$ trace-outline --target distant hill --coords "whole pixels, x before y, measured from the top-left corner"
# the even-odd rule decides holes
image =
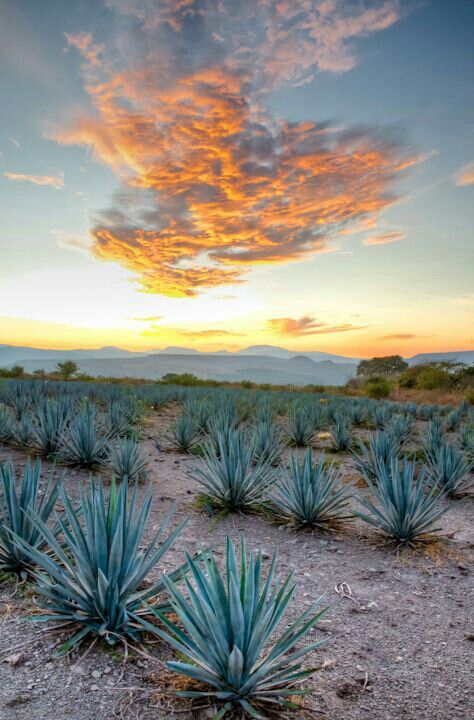
[[[469,365],[474,364],[474,351],[458,351],[460,352],[428,353],[419,354],[407,359],[408,363],[412,365],[423,363],[444,361],[459,362]]]
[[[28,373],[41,368],[48,372],[53,371],[58,363],[67,359],[76,361],[83,372],[93,375],[158,379],[169,373],[191,373],[201,378],[234,381],[248,380],[259,383],[304,385],[309,384],[342,385],[355,376],[358,359],[345,357],[317,351],[298,353],[279,347],[263,345],[250,347],[237,352],[220,351],[213,353],[205,353],[187,348],[174,347],[148,352],[132,352],[116,347],[105,347],[97,349],[56,350],[0,345],[0,367],[10,367],[15,364],[22,365]],[[409,365],[436,360],[454,360],[469,364],[474,363],[474,350],[443,353],[420,354],[408,359]]]

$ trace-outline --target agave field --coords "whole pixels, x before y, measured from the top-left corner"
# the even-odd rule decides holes
[[[321,394],[172,386],[13,380],[0,384],[0,680],[0,718],[67,718],[72,704],[76,718],[214,718],[251,717],[348,718],[352,720],[465,718],[469,716],[469,654],[474,636],[468,625],[470,554],[473,545],[474,411],[466,404],[455,407],[392,402]]]

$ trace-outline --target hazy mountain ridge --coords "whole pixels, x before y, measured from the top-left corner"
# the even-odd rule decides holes
[[[15,364],[22,365],[28,373],[40,368],[51,373],[59,362],[69,359],[77,362],[81,371],[92,375],[116,377],[132,377],[150,379],[158,379],[169,373],[191,373],[201,378],[234,381],[248,380],[261,383],[304,385],[308,384],[343,385],[356,374],[358,359],[316,352],[296,353],[284,348],[269,346],[253,346],[237,352],[223,352],[208,353],[173,347],[151,352],[133,352],[113,347],[107,347],[90,350],[81,349],[62,351],[0,345],[0,367],[10,367]],[[474,361],[474,351],[463,351],[456,353],[442,353],[420,354],[408,359],[409,364],[439,360],[463,360],[468,364]]]

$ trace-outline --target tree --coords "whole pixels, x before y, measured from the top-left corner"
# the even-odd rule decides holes
[[[72,361],[68,360],[68,361],[59,362],[56,368],[56,372],[60,375],[63,380],[67,380],[71,378],[78,371],[78,367],[76,363]]]
[[[400,355],[391,355],[393,356],[375,357],[369,360],[362,360],[357,367],[357,376],[364,378],[375,377],[373,376],[392,377],[402,372],[408,368],[408,363],[404,361]]]

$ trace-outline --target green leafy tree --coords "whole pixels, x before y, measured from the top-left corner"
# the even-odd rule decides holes
[[[408,363],[404,361],[400,355],[391,355],[393,356],[375,357],[369,360],[362,360],[357,367],[357,376],[364,378],[375,377],[373,376],[392,377],[401,373],[408,368]]]
[[[64,380],[69,380],[72,376],[76,374],[78,370],[78,365],[73,361],[70,360],[66,361],[57,363],[56,371],[60,376]]]

